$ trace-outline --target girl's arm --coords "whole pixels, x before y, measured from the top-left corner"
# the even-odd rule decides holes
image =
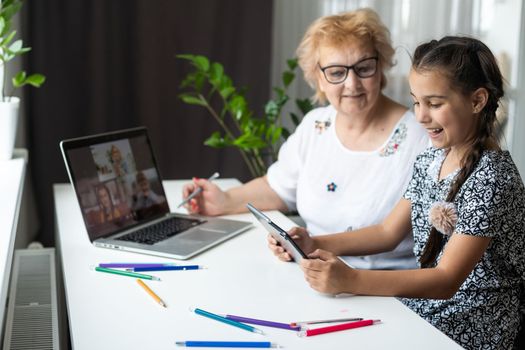
[[[409,200],[405,199],[401,199],[387,217],[381,224],[371,226],[361,229],[328,235],[318,236],[313,238],[313,247],[329,251],[340,256],[351,256],[370,255],[390,251],[396,248],[399,243],[406,237],[407,233],[411,232],[411,204]]]
[[[367,295],[395,296],[440,299],[447,299],[453,296],[481,258],[490,242],[491,238],[466,235],[455,233],[445,247],[442,258],[436,267],[416,270],[380,271],[366,270],[356,270],[349,267],[332,254],[321,250],[313,253],[310,260],[304,260],[301,264],[307,280],[313,288],[321,292],[335,294],[346,292],[354,294]]]
[[[404,238],[411,229],[410,214],[411,216],[411,206],[410,201],[402,198],[382,224],[376,225],[353,231],[320,236],[315,237],[311,237],[305,229],[296,227],[288,231],[290,235],[306,254],[310,254],[317,249],[322,249],[330,252],[336,255],[369,255],[393,250]],[[274,238],[268,235],[268,245],[270,249],[278,258],[284,261],[291,261],[292,259],[289,253],[281,246],[277,242]]]

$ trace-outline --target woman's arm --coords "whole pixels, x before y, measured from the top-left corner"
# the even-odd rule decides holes
[[[261,210],[275,210],[288,211],[287,206],[270,186],[265,176],[254,179],[247,183],[224,192],[215,184],[205,179],[194,179],[192,183],[186,184],[183,189],[183,198],[188,197],[193,191],[199,187],[204,190],[194,198],[185,206],[189,212],[212,216],[245,212],[247,212],[246,203],[250,203]]]
[[[344,292],[363,295],[397,296],[439,299],[447,299],[453,296],[481,258],[490,242],[491,238],[465,235],[455,233],[445,247],[442,258],[437,266],[432,268],[413,270],[380,271],[366,270],[356,270],[349,267],[332,254],[321,250],[313,253],[310,260],[303,260],[301,264],[307,280],[314,289],[322,292],[336,294]]]
[[[288,212],[288,207],[274,190],[270,187],[266,175],[255,179],[241,186],[230,189],[226,193],[228,200],[225,211],[229,213],[247,212],[246,204],[250,203],[260,210],[279,210],[284,212]]]

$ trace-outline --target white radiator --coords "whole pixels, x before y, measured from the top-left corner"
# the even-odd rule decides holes
[[[14,256],[6,319],[3,349],[28,349],[35,350],[46,349],[54,350],[59,349],[59,332],[57,302],[57,288],[55,264],[55,248],[45,248],[43,249],[26,249],[16,250]]]

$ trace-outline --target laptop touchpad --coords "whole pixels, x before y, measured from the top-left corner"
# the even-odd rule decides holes
[[[184,234],[179,235],[178,238],[189,241],[200,242],[205,242],[214,241],[219,238],[224,237],[227,232],[223,231],[203,228],[200,228]]]

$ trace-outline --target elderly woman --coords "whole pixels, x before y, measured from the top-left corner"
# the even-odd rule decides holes
[[[386,84],[385,71],[391,68],[394,53],[388,31],[376,13],[369,9],[360,10],[319,18],[308,29],[297,50],[297,55],[306,80],[316,91],[314,100],[322,104],[328,102],[325,107],[316,108],[306,115],[294,133],[280,149],[278,161],[269,168],[267,175],[225,192],[206,180],[197,179],[183,188],[183,197],[187,197],[198,185],[204,190],[187,205],[188,211],[207,215],[218,215],[245,211],[245,204],[249,202],[263,210],[297,210],[303,219],[310,234],[314,236],[325,232],[350,231],[382,221],[403,193],[410,177],[415,156],[428,146],[427,134],[417,123],[413,114],[405,107],[385,96],[382,91]],[[343,257],[346,262],[357,268],[378,269],[395,269],[416,267],[416,262],[412,251],[413,241],[407,231],[407,237],[392,252],[360,257]]]

